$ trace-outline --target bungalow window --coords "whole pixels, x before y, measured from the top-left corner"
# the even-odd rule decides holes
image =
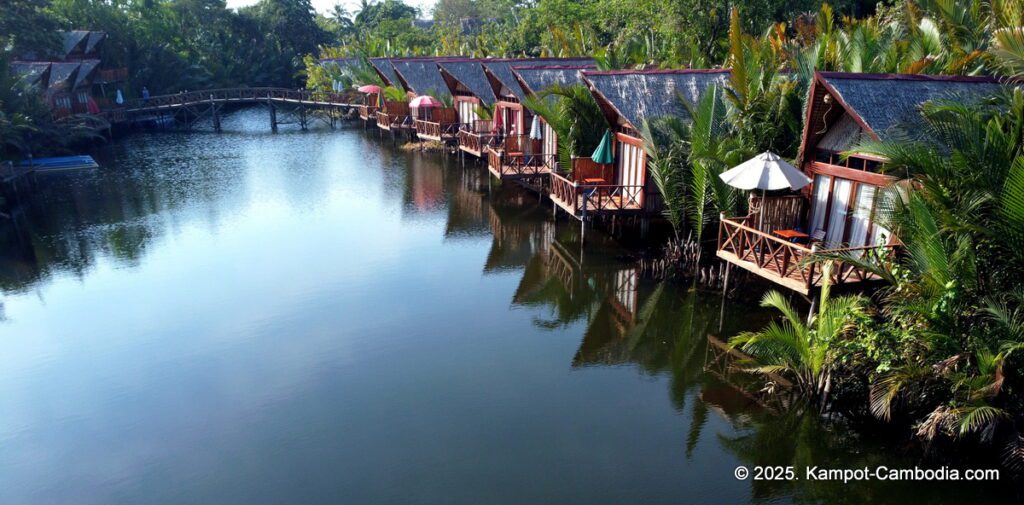
[[[890,234],[888,230],[874,222],[876,204],[880,189],[876,186],[821,174],[815,176],[811,202],[811,211],[808,223],[809,232],[813,234],[824,231],[823,247],[829,249],[847,247],[860,247],[868,245],[884,245],[888,243]]]
[[[847,222],[849,207],[851,190],[853,186],[853,182],[847,179],[836,178],[833,183],[832,200],[827,218],[828,222],[826,229],[826,236],[824,241],[827,248],[837,248],[841,246]]]

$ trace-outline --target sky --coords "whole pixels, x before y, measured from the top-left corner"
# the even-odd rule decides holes
[[[350,12],[356,9],[359,4],[359,0],[311,0],[313,6],[318,12],[325,13],[331,10],[335,4],[339,1],[347,6]],[[405,0],[407,4],[417,7],[422,11],[421,17],[426,18],[430,18],[430,11],[436,0]],[[228,8],[236,8],[255,4],[259,0],[226,0]]]

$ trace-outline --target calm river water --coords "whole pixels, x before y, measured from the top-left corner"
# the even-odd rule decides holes
[[[679,286],[642,279],[628,252],[596,232],[581,249],[576,224],[552,222],[550,206],[513,187],[488,187],[485,170],[431,154],[406,153],[362,129],[268,132],[265,112],[254,109],[229,115],[223,133],[135,134],[100,152],[103,167],[95,172],[42,177],[13,224],[4,225],[0,264],[0,503],[268,503],[751,503],[958,502],[983,490],[992,502],[1005,486],[818,482],[803,480],[803,467],[913,466],[917,461],[898,445],[882,447],[788,410],[772,412],[716,375],[707,335],[729,336],[767,320],[759,309]],[[734,468],[759,464],[794,465],[801,480],[795,483],[737,481]]]

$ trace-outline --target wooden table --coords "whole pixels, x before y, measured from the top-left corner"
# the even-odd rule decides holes
[[[772,233],[782,238],[792,241],[809,238],[809,235],[805,233],[795,230],[787,229],[785,230],[774,230]]]

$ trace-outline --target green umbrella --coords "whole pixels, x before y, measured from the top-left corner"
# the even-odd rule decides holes
[[[610,164],[614,163],[613,150],[613,143],[611,129],[605,131],[605,133],[601,141],[591,156],[593,162],[601,164]]]

